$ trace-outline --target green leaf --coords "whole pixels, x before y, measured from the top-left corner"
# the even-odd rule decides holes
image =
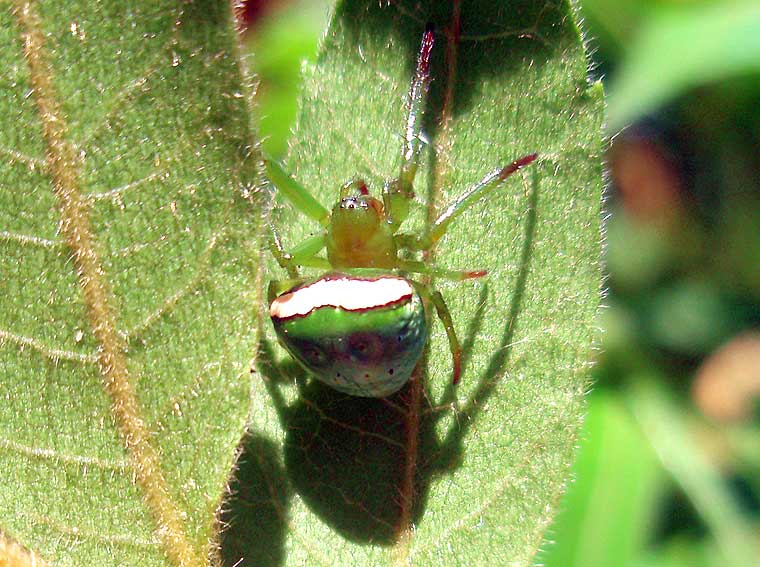
[[[708,2],[683,9],[658,11],[645,25],[630,50],[630,54],[611,87],[609,109],[609,128],[614,131],[690,89],[732,77],[760,72],[760,6],[753,0]]]
[[[634,565],[644,552],[656,525],[656,514],[667,486],[667,480],[653,451],[628,410],[618,397],[603,391],[595,392],[590,401],[589,415],[584,425],[579,456],[573,468],[576,480],[561,503],[561,511],[549,533],[550,540],[540,558],[541,564],[548,567],[623,566]]]
[[[565,2],[474,2],[462,7],[460,42],[455,42],[449,3],[364,1],[339,4],[316,65],[307,66],[299,123],[291,140],[288,168],[327,208],[335,204],[341,184],[359,173],[375,193],[399,171],[405,98],[426,21],[436,24],[431,101],[424,128],[432,143],[426,148],[416,187],[419,206],[405,228],[418,232],[427,218],[493,169],[537,150],[541,158],[459,219],[436,248],[435,263],[451,269],[488,269],[487,279],[462,283],[439,281],[466,352],[463,382],[452,392],[452,363],[442,324],[434,320],[422,401],[409,386],[387,401],[343,397],[308,379],[269,337],[263,344],[265,398],[255,393],[250,438],[242,454],[236,485],[240,498],[232,503],[225,543],[228,565],[240,560],[257,565],[530,565],[564,486],[584,408],[587,362],[595,335],[593,321],[600,299],[601,122],[603,108],[601,86],[587,83],[585,53],[571,6]],[[287,248],[320,229],[284,204],[273,213]],[[283,448],[275,451],[266,439],[275,439]],[[273,265],[274,278],[287,276]]]
[[[315,60],[319,38],[327,24],[330,0],[291,0],[278,6],[272,12],[256,22],[246,43],[252,55],[251,67],[255,72],[257,80],[256,96],[258,111],[257,117],[263,150],[271,157],[279,159],[286,153],[290,128],[296,116],[300,81],[300,70],[303,60]]]
[[[255,305],[261,301],[257,280],[259,215],[256,203],[244,196],[256,179],[245,91],[239,70],[229,2],[18,2],[0,6],[0,303],[0,530],[55,565],[207,565],[216,511],[248,413],[249,367],[255,344]]]
[[[716,561],[712,564],[745,567],[758,564],[760,552],[752,525],[747,512],[731,487],[722,476],[722,472],[710,457],[711,448],[700,439],[699,424],[678,406],[665,385],[666,381],[661,375],[640,375],[628,394],[633,413],[640,425],[641,429],[658,455],[665,469],[687,496],[710,532],[716,546]]]

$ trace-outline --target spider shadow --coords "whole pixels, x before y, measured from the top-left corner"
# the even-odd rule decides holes
[[[460,21],[461,33],[456,55],[458,72],[452,96],[447,98],[451,104],[450,111],[454,117],[469,112],[476,104],[483,86],[497,77],[517,76],[527,65],[546,60],[556,47],[574,40],[572,26],[567,25],[562,2],[526,0],[514,0],[496,11],[489,0],[471,0],[463,11]],[[418,53],[421,33],[428,21],[435,25],[437,41],[432,60],[433,76],[428,107],[424,121],[424,130],[434,140],[444,102],[448,76],[446,59],[447,43],[452,33],[452,3],[429,0],[418,2],[390,2],[385,6],[376,0],[363,0],[342,3],[339,16],[355,44],[361,46],[363,37],[368,33],[382,37],[388,37],[404,46],[402,51],[412,54]],[[407,77],[413,75],[416,57],[408,57]],[[395,15],[389,16],[395,9]]]
[[[406,460],[405,429],[409,384],[398,393],[386,399],[357,398],[341,394],[306,376],[296,363],[274,364],[272,342],[265,340],[261,342],[258,370],[276,411],[285,434],[281,453],[268,442],[252,436],[242,446],[239,463],[250,463],[246,477],[240,476],[245,466],[240,464],[234,484],[241,495],[245,492],[255,494],[242,505],[232,504],[230,541],[239,543],[243,538],[234,531],[234,526],[246,526],[245,539],[252,550],[236,550],[234,557],[255,558],[263,565],[275,565],[275,557],[280,552],[290,501],[296,493],[313,513],[347,540],[363,544],[392,545],[396,542],[400,512],[400,488]],[[464,453],[464,441],[485,402],[493,393],[507,363],[529,271],[536,222],[537,182],[534,182],[524,226],[524,237],[516,283],[501,340],[473,394],[458,410],[460,419],[439,439],[434,426],[443,416],[425,396],[420,413],[419,441],[412,520],[417,525],[423,517],[431,482],[461,466]],[[484,287],[481,291],[478,309],[471,320],[463,343],[466,362],[480,328],[488,290]],[[289,404],[282,390],[284,377],[298,383],[299,397]],[[451,385],[442,399],[455,398]],[[275,550],[268,555],[262,554],[271,547]]]
[[[353,397],[338,392],[313,379],[307,381],[304,371],[292,364],[277,367],[268,362],[272,360],[272,345],[265,340],[262,344],[260,371],[285,433],[283,452],[286,474],[293,491],[299,495],[307,506],[329,526],[351,542],[391,545],[395,540],[396,522],[400,507],[398,495],[405,463],[404,426],[405,399],[409,386],[389,398],[382,399]],[[288,405],[276,377],[278,372],[295,378],[299,385],[299,398]],[[430,430],[422,428],[420,435],[429,443],[433,442]]]
[[[446,437],[441,444],[442,450],[439,454],[434,468],[439,471],[444,471],[460,461],[463,451],[463,441],[470,428],[474,425],[482,407],[485,407],[487,399],[492,396],[501,379],[512,351],[513,340],[521,309],[522,300],[525,290],[529,273],[537,220],[538,186],[539,173],[537,164],[533,171],[532,187],[529,196],[528,210],[524,223],[524,237],[520,255],[519,267],[505,325],[499,345],[495,349],[487,367],[480,379],[477,387],[466,402],[457,409],[458,426],[450,428]],[[444,395],[444,399],[454,398],[453,385],[450,385]]]

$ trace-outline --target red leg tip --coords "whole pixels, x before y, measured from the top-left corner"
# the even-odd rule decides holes
[[[465,278],[468,279],[475,279],[483,277],[488,274],[486,270],[475,270],[473,271],[469,271],[465,273]]]
[[[423,34],[421,46],[418,58],[418,71],[420,75],[425,77],[429,74],[431,54],[435,40],[434,27],[432,23],[428,23]]]
[[[453,364],[454,368],[453,369],[453,379],[452,384],[456,386],[459,382],[461,377],[461,355],[462,354],[458,353],[454,355]]]
[[[503,180],[520,169],[528,165],[537,159],[538,155],[537,153],[532,153],[521,158],[515,161],[502,169],[499,174],[500,179]]]

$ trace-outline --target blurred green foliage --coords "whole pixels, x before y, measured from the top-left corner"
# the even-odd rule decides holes
[[[760,392],[760,341],[754,333],[760,326],[760,33],[760,5],[755,1],[583,0],[582,8],[594,55],[592,74],[603,75],[610,88],[610,128],[628,127],[613,137],[609,157],[611,183],[607,232],[608,301],[599,321],[605,332],[594,373],[595,383],[572,485],[562,503],[560,516],[549,530],[537,564],[560,567],[646,566],[651,567],[699,566],[712,567],[760,565],[760,429],[753,400]],[[282,155],[295,113],[300,60],[314,56],[329,2],[295,2],[285,6],[287,17],[265,17],[251,34],[253,45],[267,44],[252,65],[259,75],[260,126],[268,153]]]
[[[287,149],[287,141],[297,113],[297,100],[301,83],[300,71],[303,60],[316,60],[317,46],[320,35],[326,27],[333,2],[328,0],[296,0],[279,7],[275,1],[269,12],[265,11],[261,20],[257,21],[248,31],[246,41],[251,58],[251,67],[258,77],[257,96],[258,119],[263,148],[268,155],[278,158],[283,157]]]
[[[609,88],[609,125],[613,134],[609,156],[611,182],[607,233],[608,307],[599,320],[605,332],[595,372],[595,386],[575,474],[560,515],[548,535],[540,561],[547,566],[747,566],[760,564],[760,470],[757,455],[760,437],[754,399],[760,391],[760,344],[756,334],[760,321],[760,17],[758,2],[681,2],[658,0],[585,0],[582,5],[595,54],[596,73],[603,73]]]
[[[620,128],[681,93],[697,87],[743,75],[760,72],[760,4],[755,1],[714,0],[710,2],[635,2],[640,6],[649,4],[648,11],[638,12],[641,22],[634,39],[626,45],[625,51],[620,53],[620,69],[611,87],[609,97],[609,116],[611,129]],[[615,12],[609,0],[591,0],[586,4],[603,23],[607,14]],[[619,38],[625,33],[624,29],[614,29],[616,22],[608,21],[604,29],[619,32],[612,35]],[[615,7],[631,2],[614,2]]]

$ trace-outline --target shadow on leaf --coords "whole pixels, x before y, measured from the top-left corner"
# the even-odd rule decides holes
[[[551,1],[516,0],[495,11],[493,0],[472,0],[462,12],[460,23],[460,37],[456,57],[457,74],[452,109],[454,116],[470,111],[480,95],[482,86],[497,77],[511,76],[527,64],[545,60],[551,51],[575,43],[577,30],[565,23],[566,15],[563,3]],[[426,23],[434,23],[437,45],[433,53],[433,78],[429,106],[425,119],[425,130],[434,140],[443,103],[447,72],[447,42],[452,33],[452,3],[429,0],[421,2],[396,2],[383,6],[375,0],[342,3],[338,18],[346,27],[352,41],[360,51],[367,36],[393,39],[389,41],[404,43],[406,52],[416,55],[419,49],[419,41]],[[416,59],[410,55],[407,77],[412,75]]]
[[[410,384],[387,399],[356,398],[339,393],[306,376],[302,369],[290,361],[276,367],[272,362],[272,344],[264,340],[258,366],[286,434],[282,456],[269,441],[254,437],[246,439],[240,458],[240,469],[233,485],[239,495],[229,505],[235,512],[230,529],[224,534],[223,545],[237,545],[234,552],[225,549],[225,557],[259,558],[267,552],[256,564],[274,565],[274,556],[281,552],[282,532],[287,520],[288,500],[292,492],[299,495],[316,516],[347,540],[367,544],[393,545],[399,532],[400,491],[407,455],[404,439]],[[503,375],[508,359],[528,276],[536,221],[538,174],[534,173],[518,274],[502,337],[472,396],[457,411],[457,422],[440,440],[435,434],[435,423],[449,412],[432,408],[426,396],[425,407],[413,409],[420,412],[419,453],[411,457],[417,460],[414,502],[411,519],[416,525],[422,519],[430,483],[462,465],[466,434]],[[471,321],[464,342],[466,359],[477,335],[487,292],[485,286],[481,292],[479,309]],[[299,384],[300,397],[289,406],[281,392],[283,375],[294,377]],[[248,526],[247,541],[252,542],[251,555],[241,552],[244,526]],[[443,395],[443,401],[455,398],[452,385]]]
[[[270,440],[249,432],[242,439],[233,479],[229,482],[231,495],[225,503],[219,521],[222,528],[220,535],[221,552],[224,567],[231,567],[243,564],[264,567],[274,567],[284,562],[284,542],[288,519],[288,512],[291,496],[279,450]]]
[[[302,393],[300,399],[289,407],[279,408],[287,432],[284,450],[286,467],[294,489],[320,518],[348,540],[365,543],[390,544],[394,542],[399,509],[398,494],[405,461],[403,403],[405,390],[387,399],[356,398],[336,392],[316,381],[312,381]],[[421,433],[429,439],[430,429]],[[426,492],[427,488],[419,486],[418,491]]]

